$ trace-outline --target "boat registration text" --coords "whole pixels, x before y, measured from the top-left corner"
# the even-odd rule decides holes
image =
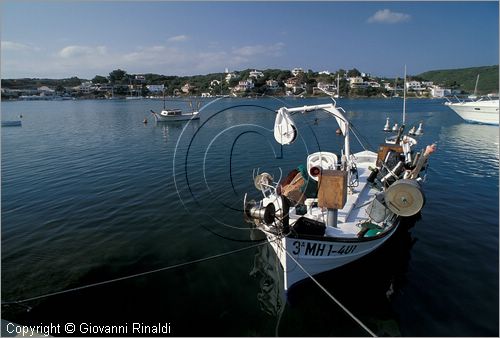
[[[322,256],[343,255],[350,254],[354,252],[357,246],[358,245],[337,245],[333,244],[305,242],[299,241],[294,241],[292,244],[292,254],[297,255],[301,254],[305,256]]]

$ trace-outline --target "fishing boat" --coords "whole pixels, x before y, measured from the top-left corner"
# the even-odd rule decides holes
[[[199,113],[198,111],[194,111],[189,113],[183,113],[181,109],[164,109],[160,113],[154,112],[152,109],[151,112],[154,116],[156,122],[182,121],[189,120],[199,119]]]
[[[467,101],[462,101],[457,98],[456,103],[449,100],[445,104],[459,115],[463,119],[468,122],[487,124],[499,125],[499,99],[493,99],[489,97],[482,97],[477,100]]]
[[[165,93],[163,96],[163,109],[160,113],[150,110],[154,117],[156,122],[182,121],[199,119],[199,114],[201,102],[197,102],[197,109],[195,110],[191,101],[189,104],[192,110],[191,112],[184,113],[181,109],[175,108],[166,108],[165,97]]]
[[[422,188],[429,157],[436,149],[436,145],[430,145],[420,152],[414,153],[416,142],[409,142],[407,135],[402,135],[392,144],[383,142],[376,153],[368,150],[352,153],[350,141],[351,125],[342,108],[334,103],[291,108],[283,107],[277,111],[274,128],[275,141],[284,146],[291,144],[297,139],[299,130],[292,118],[296,114],[307,114],[313,112],[321,112],[334,117],[340,129],[343,140],[341,149],[327,149],[307,155],[304,162],[290,172],[286,178],[277,181],[268,173],[255,174],[254,183],[261,197],[253,201],[245,194],[244,203],[244,218],[265,234],[283,269],[285,290],[308,277],[337,268],[359,259],[377,249],[394,234],[402,219],[418,214],[424,205],[425,199]]]

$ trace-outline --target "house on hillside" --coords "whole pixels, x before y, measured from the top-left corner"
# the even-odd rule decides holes
[[[38,88],[37,87],[37,92],[38,92],[40,96],[53,96],[55,94],[55,90],[52,89],[46,86],[42,86]],[[91,82],[88,83],[92,84]]]
[[[273,79],[269,79],[271,80],[267,80],[266,83],[267,89],[274,91],[279,89],[279,85],[278,81],[277,81]]]
[[[304,73],[303,69],[301,68],[295,67],[297,68],[293,68],[291,71],[292,75],[295,77],[302,73]]]
[[[264,73],[260,71],[254,70],[249,73],[249,77],[257,79],[261,77],[264,77]]]
[[[234,72],[230,72],[232,73],[226,73],[225,79],[226,83],[228,83],[233,79],[238,79],[239,77],[239,75]]]
[[[359,76],[356,77],[351,77],[349,80],[350,89],[351,88],[355,89],[359,88],[361,89],[369,87],[367,82],[364,82],[363,78]]]
[[[248,80],[239,81],[238,85],[233,88],[233,92],[244,92],[252,89],[253,87],[254,89],[254,84],[252,80],[250,79],[246,79]]]
[[[148,92],[155,93],[161,93],[163,92],[165,88],[163,84],[159,85],[147,85],[146,88],[150,91]]]

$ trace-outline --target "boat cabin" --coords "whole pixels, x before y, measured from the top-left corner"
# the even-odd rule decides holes
[[[182,115],[182,111],[179,109],[168,109],[170,110],[165,110],[161,111],[160,115],[165,116],[178,116]]]

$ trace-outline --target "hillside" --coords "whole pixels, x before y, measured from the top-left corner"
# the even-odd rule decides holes
[[[498,64],[493,66],[488,66],[465,68],[459,69],[437,70],[429,71],[419,74],[418,77],[426,80],[435,82],[437,84],[441,84],[447,87],[453,87],[454,85],[459,85],[459,89],[472,93],[473,93],[476,81],[477,75],[480,75],[478,86],[478,94],[498,93],[499,89],[499,68]]]

